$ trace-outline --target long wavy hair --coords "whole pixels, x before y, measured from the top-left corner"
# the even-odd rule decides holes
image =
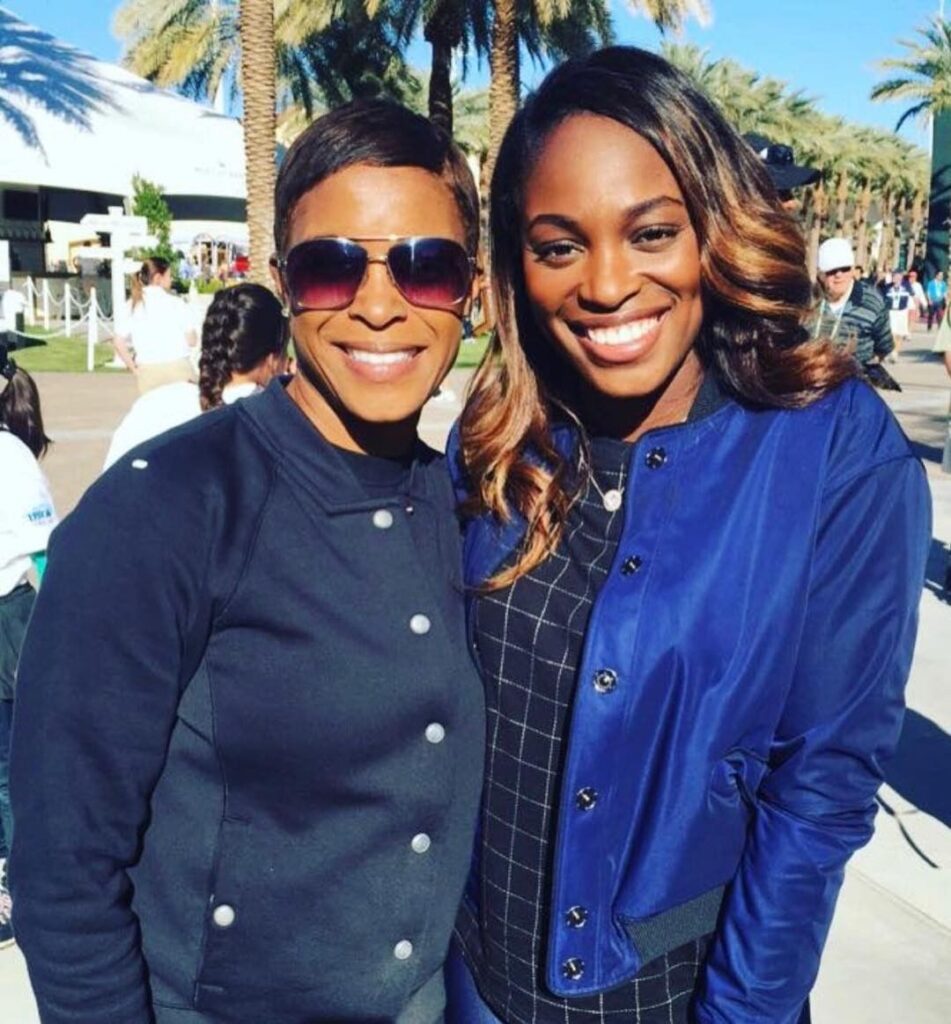
[[[199,377],[199,390],[201,409],[206,411],[222,404],[222,392],[235,373],[250,373],[270,356],[284,354],[288,344],[288,321],[282,314],[280,302],[269,289],[257,284],[245,283],[223,289],[216,293],[203,322]]]
[[[679,184],[700,249],[704,318],[695,346],[702,363],[738,401],[761,407],[796,408],[806,406],[858,371],[853,359],[827,342],[813,342],[804,325],[813,306],[804,239],[795,219],[783,210],[763,163],[688,78],[660,56],[632,47],[611,47],[563,64],[550,73],[512,121],[501,146],[491,185],[490,216],[493,291],[499,320],[489,348],[472,381],[461,423],[461,449],[472,495],[462,510],[468,515],[492,514],[505,522],[515,509],[528,523],[519,557],[487,582],[488,589],[504,587],[542,562],[556,547],[581,480],[552,443],[552,419],[573,420],[585,440],[577,414],[577,378],[534,321],[527,300],[522,263],[524,186],[549,134],[566,119],[577,114],[596,114],[622,123],[650,143],[666,163]]]

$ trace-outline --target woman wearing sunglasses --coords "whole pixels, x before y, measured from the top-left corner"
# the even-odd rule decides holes
[[[898,425],[846,356],[809,338],[810,290],[803,241],[756,156],[682,74],[654,54],[616,47],[554,70],[516,116],[502,144],[492,184],[491,221],[499,329],[472,388],[449,459],[468,498],[465,548],[471,629],[487,685],[487,764],[477,859],[458,927],[462,956],[451,962],[448,1021],[520,1024],[790,1024],[799,1020],[819,962],[846,860],[869,836],[884,761],[897,742],[929,535],[929,498],[923,471]]]
[[[482,689],[467,651],[460,583],[460,543],[451,488],[442,459],[417,440],[419,412],[452,365],[473,286],[478,214],[475,187],[461,153],[421,116],[376,100],[341,108],[316,121],[288,152],[277,183],[275,278],[290,318],[299,372],[240,403],[213,412],[130,452],[97,482],[53,539],[48,576],[25,644],[13,765],[15,929],[28,963],[44,1024],[304,1024],[367,1021],[433,1024],[443,1018],[442,964],[470,857],[480,784],[484,730]]]

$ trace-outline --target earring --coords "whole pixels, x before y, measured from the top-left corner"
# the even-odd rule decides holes
[[[283,318],[288,319],[290,318],[290,310],[288,306],[284,305],[281,308],[281,314]]]

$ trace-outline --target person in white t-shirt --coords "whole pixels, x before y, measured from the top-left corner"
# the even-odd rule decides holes
[[[0,551],[0,862],[5,862],[12,833],[8,783],[9,750],[17,661],[35,595],[28,576],[32,567],[41,575],[49,536],[56,523],[56,515],[48,484],[38,462],[51,443],[44,430],[37,388],[30,375],[16,366],[5,346],[0,345]],[[0,948],[13,942],[10,897],[0,870]]]
[[[139,398],[114,433],[104,464],[104,470],[136,446],[221,404],[230,404],[263,388],[274,376],[283,374],[287,368],[287,320],[282,314],[280,303],[268,289],[256,284],[241,284],[219,291],[210,305],[203,325],[199,384],[178,381],[155,388]]]
[[[197,335],[189,309],[181,299],[171,294],[172,275],[169,262],[157,257],[150,257],[143,261],[142,267],[132,279],[132,296],[126,307],[128,334],[114,338],[116,353],[124,364],[136,374],[141,395],[152,389],[172,382],[189,380],[192,376],[191,352],[197,342]]]
[[[22,313],[26,308],[27,302],[23,295],[11,287],[5,290],[0,301],[0,333],[16,331],[18,314]],[[10,339],[11,348],[14,339]]]

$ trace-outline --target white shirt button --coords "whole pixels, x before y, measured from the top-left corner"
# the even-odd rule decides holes
[[[431,628],[431,621],[425,614],[417,614],[412,616],[409,623],[410,629],[414,634],[421,635],[428,633]]]
[[[236,914],[234,908],[227,904],[221,904],[214,908],[212,916],[214,922],[218,927],[227,928],[233,924],[236,918]]]
[[[443,741],[445,737],[445,729],[443,725],[437,722],[428,724],[425,730],[425,739],[432,744],[437,744]]]
[[[398,942],[395,946],[393,952],[394,957],[399,960],[407,960],[413,955],[413,946],[410,941],[405,939]]]
[[[411,841],[411,847],[413,851],[419,854],[427,853],[431,845],[431,840],[429,836],[423,832],[414,836]]]
[[[373,525],[377,528],[382,530],[389,529],[393,524],[394,518],[391,512],[386,509],[379,509],[374,512],[372,518]]]

